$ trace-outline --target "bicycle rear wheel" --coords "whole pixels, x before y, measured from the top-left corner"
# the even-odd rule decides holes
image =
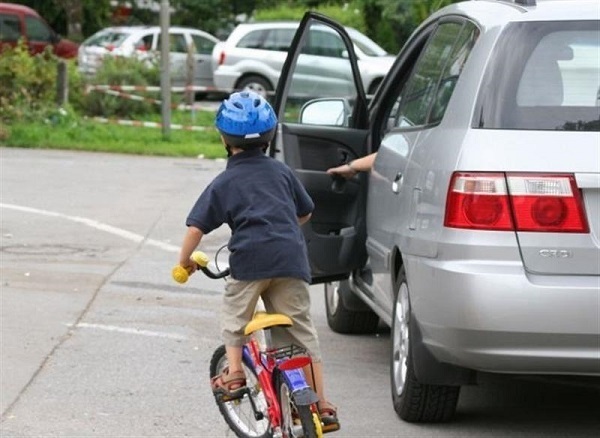
[[[245,394],[242,398],[234,400],[217,402],[220,411],[226,422],[233,432],[240,438],[272,438],[272,433],[268,418],[267,403],[256,375],[252,368],[245,363],[243,364],[247,385],[251,395]],[[225,352],[225,346],[222,345],[215,350],[212,357],[210,365],[210,374],[211,378],[220,374],[228,364]],[[259,417],[263,417],[257,419],[253,404],[259,412]],[[252,396],[252,401],[248,398]]]
[[[283,438],[322,438],[323,434],[321,426],[320,420],[317,414],[312,412],[310,406],[296,404],[293,398],[291,389],[283,375],[280,372],[277,376],[277,386],[282,418],[282,426]]]

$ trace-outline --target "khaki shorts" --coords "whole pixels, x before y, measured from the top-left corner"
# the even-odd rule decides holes
[[[273,347],[281,347],[293,344],[303,347],[307,350],[315,362],[321,361],[321,357],[317,333],[310,316],[310,298],[308,285],[305,281],[294,278],[278,278],[249,281],[239,281],[229,277],[224,296],[222,315],[222,336],[225,344],[231,346],[243,346],[248,339],[244,334],[244,327],[252,318],[255,311],[259,297],[262,298],[266,311],[270,313],[281,313],[291,317],[293,324],[290,328],[275,327],[271,329]]]

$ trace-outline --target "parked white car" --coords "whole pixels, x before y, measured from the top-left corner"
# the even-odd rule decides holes
[[[261,22],[240,24],[236,27],[226,41],[215,46],[213,54],[214,79],[216,87],[228,92],[238,89],[251,89],[263,95],[267,94],[275,89],[287,54],[298,26],[298,22]],[[310,55],[305,60],[311,64],[311,77],[304,77],[305,85],[301,88],[303,92],[318,96],[320,91],[314,88],[317,84],[323,84],[323,78],[327,80],[328,86],[338,90],[342,96],[353,90],[352,72],[348,67],[346,47],[339,36],[324,26],[311,32],[303,53]],[[373,94],[388,71],[395,59],[376,43],[355,29],[345,28],[353,43],[362,77],[363,87],[368,94]]]
[[[106,28],[101,30],[84,41],[79,48],[78,57],[78,64],[81,72],[90,76],[94,75],[105,57],[110,56],[135,57],[141,60],[156,61],[160,52],[160,26],[122,26]],[[211,58],[213,50],[219,39],[208,33],[198,29],[182,27],[170,27],[169,32],[171,77],[173,85],[182,86],[186,84],[188,75],[187,58],[191,47],[194,59],[194,86],[214,87],[213,80]]]

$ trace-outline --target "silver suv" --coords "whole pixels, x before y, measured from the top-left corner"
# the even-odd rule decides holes
[[[280,74],[294,35],[298,27],[298,22],[261,22],[241,24],[235,28],[226,41],[215,46],[213,54],[214,81],[217,88],[230,92],[236,89],[251,89],[263,95],[273,91],[277,84]],[[343,90],[347,89],[352,81],[351,72],[347,70],[340,70],[339,66],[347,66],[346,59],[348,55],[345,47],[336,35],[326,27],[313,29],[305,46],[305,61],[311,65],[313,74],[306,78],[307,86],[300,91],[310,94],[313,90],[309,82],[325,78],[333,86]],[[396,59],[373,41],[355,29],[345,28],[353,43],[360,67],[364,89],[370,94],[374,93],[382,79]]]
[[[317,204],[310,223],[304,226],[314,282],[324,282],[329,326],[336,332],[354,333],[374,331],[379,320],[392,328],[390,362],[392,402],[401,419],[415,422],[444,421],[452,418],[462,385],[474,383],[478,372],[525,374],[600,376],[600,6],[597,0],[528,0],[504,1],[482,0],[453,4],[432,15],[412,34],[370,104],[360,86],[360,68],[349,44],[346,63],[357,79],[349,99],[331,92],[316,99],[289,98],[308,71],[302,61],[303,40],[313,27],[329,26],[346,45],[345,29],[316,14],[306,14],[284,67],[275,105],[281,123],[271,154],[292,167]],[[332,179],[325,170],[377,151],[373,170],[346,180]]]

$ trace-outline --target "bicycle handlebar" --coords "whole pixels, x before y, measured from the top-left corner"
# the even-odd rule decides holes
[[[197,268],[203,272],[208,277],[212,279],[218,279],[226,277],[230,274],[229,268],[222,271],[214,272],[208,268],[209,259],[207,255],[201,251],[197,251],[192,254],[191,259],[197,264]],[[172,278],[179,283],[185,283],[189,278],[190,273],[185,268],[180,265],[176,265],[172,270]]]

